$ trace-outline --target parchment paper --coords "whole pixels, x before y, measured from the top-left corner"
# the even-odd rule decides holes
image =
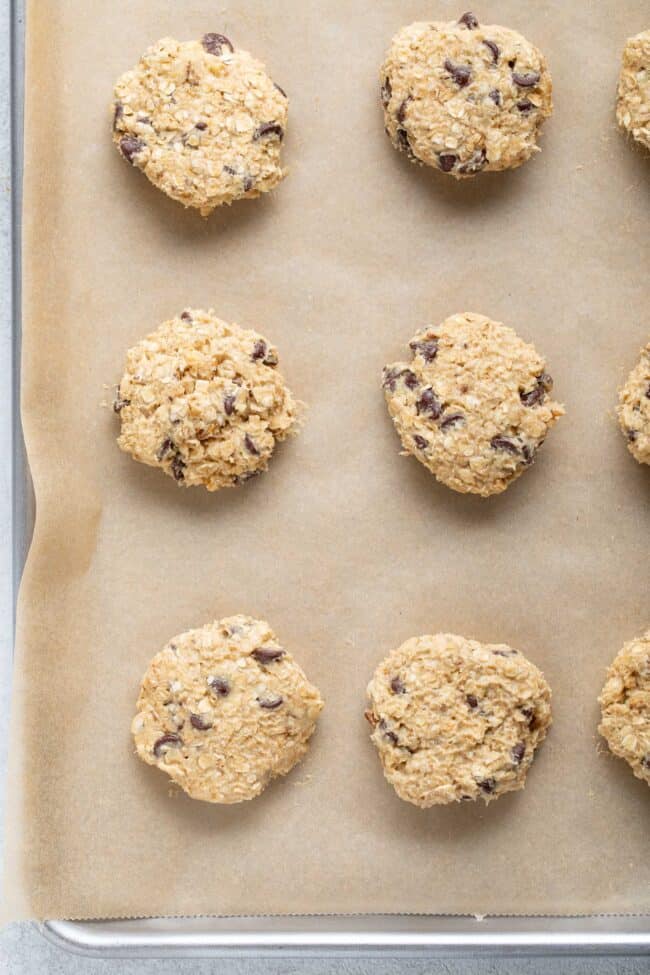
[[[648,627],[649,472],[631,459],[613,418],[616,392],[648,337],[648,158],[617,133],[612,110],[619,60],[625,38],[650,24],[648,2],[489,2],[475,10],[481,20],[518,27],[547,53],[554,78],[556,111],[546,127],[542,154],[519,170],[460,184],[409,164],[388,145],[378,102],[377,70],[393,32],[413,19],[456,18],[463,8],[440,0],[237,2],[218,8],[211,2],[56,0],[29,9],[24,234],[23,419],[37,499],[37,526],[21,593],[9,806],[6,916],[13,918],[215,913],[356,912],[644,912],[650,910],[649,788],[598,747],[596,700],[607,664],[625,641]],[[254,802],[225,809],[170,795],[166,776],[135,759],[128,729],[141,676],[150,658],[173,634],[236,611],[266,617],[323,692],[327,704],[307,761]],[[494,802],[420,811],[399,800],[384,780],[362,716],[367,680],[382,655],[409,636],[443,629],[514,645],[542,667],[554,690],[555,725],[530,773],[526,790]],[[302,435],[279,449],[268,474],[238,491],[187,490],[118,452],[108,386],[120,378],[126,347],[188,304],[214,307],[220,316],[259,328],[279,346],[283,373],[311,409]],[[113,80],[160,36],[193,37],[219,30],[262,58],[292,98],[286,156],[292,174],[271,197],[220,211],[207,221],[169,201],[119,158],[111,143],[109,109]],[[532,469],[500,498],[462,497],[437,484],[415,460],[402,457],[380,393],[380,368],[401,355],[416,328],[462,310],[482,311],[515,327],[545,353],[566,413]]]

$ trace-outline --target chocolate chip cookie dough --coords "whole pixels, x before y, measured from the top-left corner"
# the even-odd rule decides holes
[[[369,707],[365,715],[373,728],[371,738],[379,753],[385,776],[401,798],[423,808],[463,800],[483,799],[486,803],[509,791],[522,789],[537,746],[543,741],[551,723],[550,689],[542,673],[520,653],[505,645],[486,645],[451,634],[437,634],[412,638],[390,653],[378,667],[368,687]]]
[[[544,360],[531,344],[524,343],[513,330],[480,314],[464,313],[451,316],[438,326],[428,326],[416,334],[410,343],[412,361],[389,364],[383,371],[383,385],[387,406],[406,452],[414,455],[441,482],[456,491],[487,496],[502,492],[531,465],[548,432],[565,410],[549,396],[553,384]]]
[[[616,114],[619,125],[637,141],[650,149],[650,30],[646,30],[628,39],[624,49],[618,87]]]
[[[187,309],[179,316],[165,323],[128,351],[125,372],[118,387],[114,407],[121,420],[121,432],[117,442],[120,448],[142,463],[160,468],[182,486],[202,485],[210,491],[240,485],[265,470],[277,443],[296,431],[298,406],[277,368],[278,352],[261,334],[218,319],[212,311]]]
[[[650,464],[650,342],[641,352],[639,361],[630,374],[626,383],[619,393],[618,417],[621,429],[626,439],[630,451],[639,463]]]
[[[650,784],[650,629],[642,636],[625,644],[608,669],[606,681],[599,698],[602,717],[599,730],[614,754],[628,762],[635,776]]]
[[[516,31],[495,25],[481,25],[473,14],[467,12],[456,22],[418,22],[404,28],[394,37],[381,70],[381,94],[387,134],[396,148],[406,153],[411,161],[434,167],[459,179],[473,176],[480,171],[497,171],[519,166],[538,150],[537,141],[542,123],[552,112],[552,84],[545,60],[541,52]]]
[[[253,198],[274,188],[286,176],[279,157],[287,122],[288,100],[284,91],[269,78],[263,65],[245,51],[234,47],[229,39],[218,33],[207,33],[200,41],[180,42],[166,37],[148,49],[134,69],[122,75],[115,86],[113,108],[113,139],[122,156],[168,196],[207,215],[216,207],[244,197]]]
[[[235,803],[259,796],[273,777],[286,775],[304,756],[324,701],[288,651],[282,648],[266,622],[237,614],[176,636],[151,661],[142,682],[132,729],[138,757],[166,772],[190,797],[216,803]]]

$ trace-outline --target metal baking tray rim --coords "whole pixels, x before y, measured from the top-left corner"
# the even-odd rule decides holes
[[[546,915],[516,915],[320,914],[312,915],[203,916],[80,920],[48,920],[36,925],[47,940],[70,952],[93,957],[217,956],[221,955],[318,953],[354,954],[393,951],[433,954],[560,954],[650,954],[650,915],[608,914],[572,916]],[[12,494],[13,514],[14,605],[33,527],[34,501],[20,422],[21,250],[21,216],[23,159],[24,39],[25,0],[11,0],[12,186],[13,190],[12,231],[13,388],[12,393],[14,456]]]

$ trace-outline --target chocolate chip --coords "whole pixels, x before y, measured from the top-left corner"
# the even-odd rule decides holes
[[[200,121],[196,123],[195,128],[200,131],[205,131],[207,128],[207,123],[203,121]]]
[[[512,70],[515,66],[516,62],[516,58],[512,59],[511,58],[508,62],[508,65]]]
[[[534,462],[536,451],[537,448],[528,444],[524,444],[522,448],[522,452],[525,464],[529,466]]]
[[[487,794],[493,793],[496,787],[496,781],[494,777],[478,781],[477,783],[480,789]]]
[[[405,369],[400,373],[400,377],[407,388],[413,390],[417,388],[419,384],[416,374],[409,369]]]
[[[497,655],[503,657],[512,657],[518,655],[518,651],[512,649],[506,650],[502,650],[498,649],[492,651],[494,655]]]
[[[211,32],[205,34],[202,39],[202,44],[207,53],[217,56],[221,56],[223,47],[226,46],[233,52],[234,48],[230,40],[225,35]]]
[[[466,701],[468,705],[471,709],[476,709],[478,706],[478,700],[476,696],[472,694],[468,694],[466,697]]]
[[[390,685],[391,690],[395,694],[402,694],[406,693],[406,687],[398,676],[396,676],[391,680]]]
[[[125,136],[120,139],[119,147],[122,154],[132,165],[135,156],[141,152],[145,147],[144,141],[136,137],[130,136]]]
[[[525,754],[526,748],[524,742],[518,742],[513,748],[511,752],[512,758],[513,763],[516,765],[520,764]]]
[[[458,167],[458,172],[462,174],[472,174],[481,171],[487,163],[487,155],[486,150],[483,146],[480,150],[476,150],[468,160]]]
[[[520,87],[534,87],[540,80],[540,73],[535,71],[524,73],[514,72],[513,70],[512,78],[516,85]]]
[[[186,468],[186,464],[178,453],[173,458],[171,467],[174,478],[179,482],[184,480],[184,469]]]
[[[649,399],[650,399],[650,383],[649,383],[645,393],[645,397]]]
[[[397,379],[400,373],[399,370],[393,368],[389,369],[386,367],[383,372],[382,386],[395,392]]]
[[[251,454],[255,456],[259,456],[260,452],[256,445],[249,435],[247,433],[244,438],[244,443],[246,448]]]
[[[533,730],[535,729],[537,722],[536,712],[534,708],[526,706],[520,709],[522,714],[525,718],[530,729]]]
[[[411,95],[409,95],[402,101],[396,114],[396,119],[399,124],[404,123],[406,115],[406,110],[408,105],[413,99]]]
[[[267,351],[267,344],[262,340],[258,340],[255,344],[253,350],[251,354],[251,359],[254,361],[260,359],[264,359]]]
[[[444,63],[444,68],[452,77],[455,83],[460,87],[464,87],[469,84],[471,77],[471,67],[464,65],[457,65],[447,58]]]
[[[181,313],[180,318],[185,321],[190,322],[192,321],[192,318],[189,312],[189,311],[186,310]]]
[[[275,82],[274,81],[274,86],[282,95],[285,99],[289,97],[288,96],[286,92],[280,85]]]
[[[450,429],[458,424],[466,422],[463,414],[459,413],[454,413],[446,416],[440,421],[440,429],[444,431]]]
[[[259,124],[253,135],[253,141],[259,141],[260,139],[276,135],[281,142],[284,136],[284,131],[281,125],[273,121]]]
[[[527,114],[535,108],[535,104],[526,98],[520,101],[516,104],[517,109],[524,114]]]
[[[534,406],[543,401],[546,393],[552,388],[553,382],[551,376],[543,372],[537,379],[536,384],[531,391],[524,392],[520,392],[520,397],[521,401],[525,406],[530,407]]]
[[[441,414],[442,410],[442,406],[431,388],[423,389],[420,399],[416,403],[417,414],[428,413],[435,421]]]
[[[636,441],[637,437],[637,431],[630,429],[626,429],[626,438],[628,443],[632,443]]]
[[[458,24],[466,27],[467,29],[472,30],[477,29],[479,25],[478,21],[474,14],[470,12],[466,12],[458,19]]]
[[[253,177],[247,175],[243,179],[243,189],[245,193],[250,191],[254,185],[254,181]]]
[[[381,99],[383,107],[387,107],[389,103],[392,96],[392,88],[390,80],[387,76],[380,90]]]
[[[440,168],[443,172],[448,173],[452,171],[457,161],[457,156],[449,153],[439,155],[439,162]]]
[[[433,362],[436,357],[438,350],[438,341],[436,337],[431,339],[423,340],[415,340],[410,343],[409,347],[416,355],[420,355],[427,363]]]
[[[428,447],[429,443],[425,438],[420,435],[416,434],[413,439],[416,446],[419,450],[424,450]]]
[[[516,443],[507,437],[499,436],[494,436],[490,442],[491,447],[496,450],[501,450],[509,453],[513,455],[520,455],[520,448]]]
[[[498,45],[494,41],[488,40],[483,40],[482,42],[490,51],[492,55],[492,59],[494,64],[498,63],[500,52]]]
[[[398,143],[398,148],[407,153],[409,157],[414,159],[416,158],[411,147],[407,131],[402,126],[396,130],[396,135]]]
[[[494,89],[489,92],[489,96],[494,103],[498,106],[502,105],[501,104],[501,94],[498,89]]]
[[[647,769],[650,769],[650,754],[646,754],[641,760],[640,762],[641,766]]]
[[[117,123],[120,121],[123,116],[123,107],[122,102],[116,101],[114,106],[113,123],[113,131],[115,131],[117,127]]]
[[[113,409],[115,413],[119,414],[124,407],[130,405],[131,401],[130,399],[122,398],[119,393],[119,388],[118,392],[113,404]]]
[[[237,176],[238,174],[236,169],[228,165],[224,165],[222,169],[222,171],[232,176]]]
[[[174,449],[174,444],[172,440],[166,437],[162,442],[157,452],[156,456],[158,461],[162,461],[165,456],[169,451]]]
[[[153,753],[155,757],[160,757],[164,749],[168,747],[181,747],[183,743],[181,738],[179,735],[172,733],[168,733],[157,739],[153,746]]]
[[[386,722],[382,719],[379,723],[379,728],[382,732],[385,738],[390,741],[394,745],[398,745],[398,738],[397,734],[388,728]]]
[[[212,722],[209,721],[199,714],[191,713],[190,716],[190,723],[196,730],[203,731],[209,730],[212,726]]]
[[[230,692],[230,682],[224,678],[217,677],[213,677],[208,680],[208,685],[213,692],[219,696],[227,696]]]
[[[278,708],[283,703],[283,699],[280,695],[267,698],[256,698],[261,708],[269,710],[273,710]]]
[[[260,471],[248,471],[233,477],[233,484],[239,486],[256,477],[262,472]]]
[[[280,659],[284,656],[285,652],[283,649],[277,648],[265,648],[261,647],[251,651],[251,656],[255,658],[260,664],[264,665]]]
[[[236,394],[229,394],[224,397],[224,410],[225,414],[229,416],[233,414],[235,408]]]

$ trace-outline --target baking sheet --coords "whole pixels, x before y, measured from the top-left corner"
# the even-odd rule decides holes
[[[387,143],[377,102],[376,70],[392,33],[410,20],[459,15],[450,3],[241,3],[216,10],[207,3],[134,2],[127,6],[60,0],[29,9],[24,234],[23,419],[37,498],[37,527],[21,594],[7,840],[5,917],[338,912],[543,913],[642,912],[650,910],[646,786],[597,747],[597,697],[605,666],[624,640],[647,627],[648,475],[630,459],[611,415],[615,394],[647,336],[647,159],[618,136],[611,113],[619,56],[626,36],[647,26],[650,7],[639,3],[561,4],[492,3],[478,18],[519,27],[548,54],[555,85],[556,112],[544,131],[543,154],[518,171],[460,185],[409,165]],[[327,704],[308,760],[250,805],[220,809],[169,795],[166,777],[134,759],[128,730],[141,673],[152,655],[177,631],[238,610],[267,618],[322,690]],[[554,690],[555,725],[531,772],[526,790],[491,804],[419,811],[399,801],[385,783],[362,717],[365,683],[383,653],[411,635],[441,629],[518,646],[543,668]],[[283,372],[311,410],[302,436],[279,449],[269,473],[236,493],[187,491],[118,452],[106,385],[119,379],[126,347],[187,304],[214,306],[219,315],[261,328],[279,347]],[[292,99],[286,154],[292,174],[272,197],[215,214],[208,222],[168,201],[121,161],[110,143],[107,110],[113,80],[159,35],[196,36],[215,28],[262,57]],[[545,352],[567,412],[530,472],[498,499],[463,498],[437,485],[416,461],[402,458],[378,388],[381,366],[401,354],[417,326],[469,308],[505,321]]]

